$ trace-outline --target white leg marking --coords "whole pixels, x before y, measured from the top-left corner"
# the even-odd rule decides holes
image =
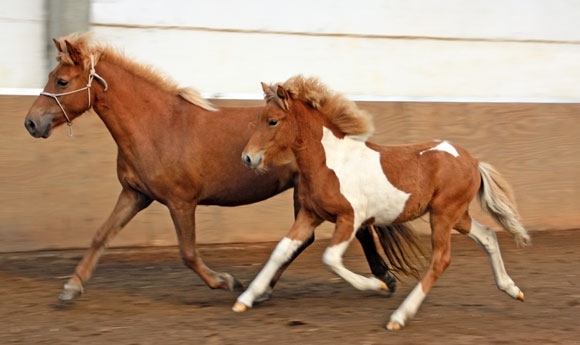
[[[323,262],[336,274],[352,285],[354,287],[359,290],[385,290],[385,283],[374,277],[365,277],[348,270],[343,264],[342,257],[348,246],[351,241],[347,241],[327,248],[323,255]]]
[[[237,301],[249,307],[251,307],[256,298],[263,294],[269,288],[269,284],[280,267],[287,262],[300,246],[303,242],[302,241],[294,240],[284,237],[278,244],[264,267],[252,282],[245,292],[238,297]]]
[[[421,155],[426,152],[431,151],[441,151],[446,152],[454,156],[454,157],[458,157],[460,155],[457,151],[450,143],[446,141],[443,141],[434,147],[420,152],[420,156]]]
[[[474,220],[473,219],[471,229],[467,236],[471,238],[483,247],[489,256],[497,287],[501,290],[505,292],[513,298],[520,299],[522,295],[520,289],[516,286],[514,282],[507,273],[502,259],[496,235],[492,229],[481,224]]]
[[[416,313],[426,296],[422,288],[421,282],[419,282],[409,295],[405,299],[395,312],[391,315],[390,320],[401,325],[401,326],[405,326],[406,321],[412,318]]]

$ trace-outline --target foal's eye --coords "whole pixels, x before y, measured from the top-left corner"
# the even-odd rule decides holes
[[[68,85],[68,81],[61,78],[60,77],[57,81],[57,85],[60,87],[66,87]]]
[[[269,119],[268,121],[268,125],[271,127],[273,127],[277,126],[278,122],[278,120],[273,119]]]

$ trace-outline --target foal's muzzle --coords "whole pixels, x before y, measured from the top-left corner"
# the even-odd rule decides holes
[[[259,167],[262,162],[263,156],[260,154],[256,155],[256,157],[253,157],[249,154],[243,154],[242,156],[242,160],[245,165],[250,168],[254,169]]]

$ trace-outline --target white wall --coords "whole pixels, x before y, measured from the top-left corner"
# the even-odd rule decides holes
[[[44,58],[46,43],[44,39],[44,32],[45,28],[43,0],[22,0],[20,1],[4,1],[0,2],[0,84],[0,88],[27,87],[40,87],[46,82],[46,62]]]
[[[354,1],[312,0],[295,0],[290,2],[214,0],[209,1],[161,0],[92,0],[92,27],[97,36],[123,49],[128,55],[157,67],[181,83],[196,87],[207,95],[236,94],[260,96],[259,81],[282,81],[297,73],[318,76],[333,88],[350,95],[373,95],[386,97],[418,98],[441,97],[520,101],[580,101],[580,26],[576,23],[580,15],[580,2],[576,0],[473,0],[469,1],[451,0],[360,0]],[[0,87],[41,87],[46,79],[43,75],[40,79],[25,80],[14,77],[0,80]],[[35,63],[19,60],[16,71]],[[23,72],[37,76],[35,71],[24,68]]]

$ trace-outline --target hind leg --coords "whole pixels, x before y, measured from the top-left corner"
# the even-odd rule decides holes
[[[466,213],[462,220],[457,224],[456,229],[471,238],[485,250],[489,257],[497,287],[513,298],[524,302],[524,294],[515,284],[511,278],[507,273],[502,259],[498,241],[495,232],[490,228],[481,224],[469,216],[466,211]]]
[[[451,259],[451,230],[457,219],[458,215],[446,212],[439,212],[435,209],[432,209],[430,214],[432,250],[430,265],[425,275],[397,309],[391,316],[386,328],[390,330],[398,330],[404,327],[407,321],[415,315],[426,296],[437,280],[449,266]],[[448,210],[453,208],[447,207]]]

